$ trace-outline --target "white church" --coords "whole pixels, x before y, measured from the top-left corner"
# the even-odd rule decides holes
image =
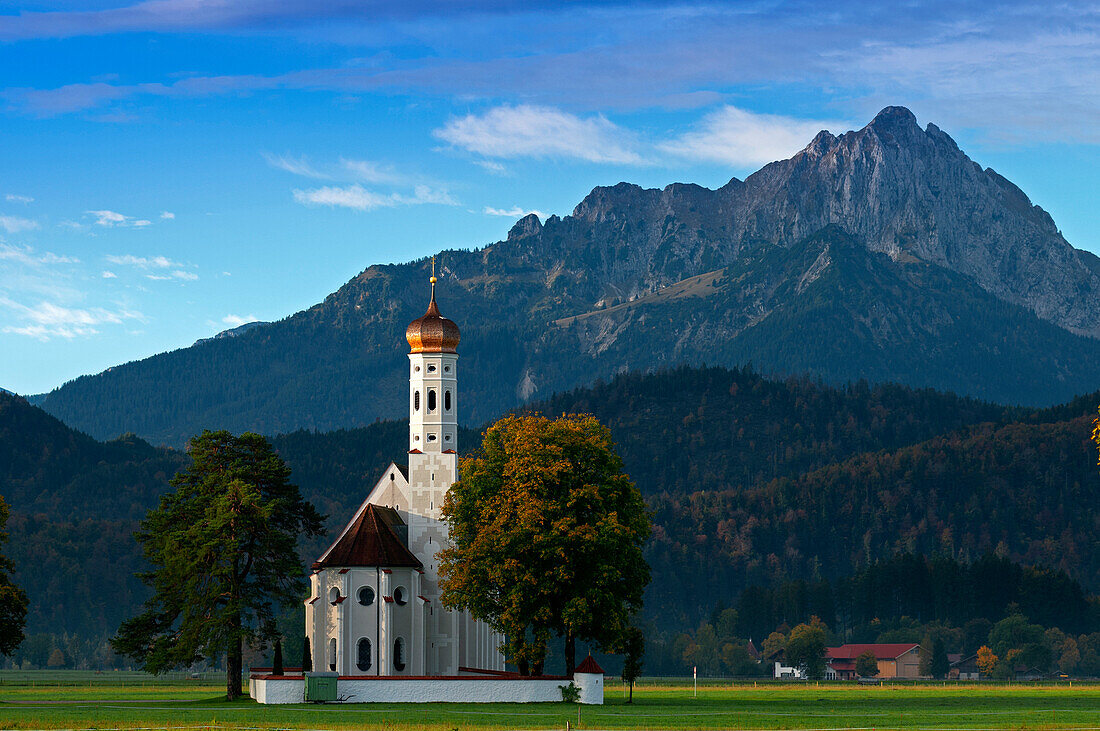
[[[408,326],[406,336],[409,346],[409,449],[407,466],[390,463],[339,537],[313,564],[312,597],[306,605],[306,632],[313,654],[313,667],[345,675],[420,676],[456,675],[465,670],[503,671],[502,636],[466,613],[445,610],[441,605],[436,552],[447,543],[447,527],[441,516],[444,496],[457,477],[457,348],[460,337],[457,325],[440,314],[435,299],[435,276],[428,311]]]
[[[573,678],[555,677],[525,678],[506,670],[501,648],[505,637],[463,611],[452,611],[441,606],[437,554],[448,542],[448,527],[442,519],[442,504],[449,488],[457,479],[457,348],[460,338],[458,325],[441,315],[435,299],[436,278],[433,271],[430,300],[426,314],[409,324],[405,334],[409,347],[409,421],[408,466],[390,463],[335,541],[312,565],[311,595],[305,606],[305,629],[314,673],[277,676],[252,673],[249,692],[260,703],[289,703],[317,700],[352,702],[424,702],[428,701],[483,702],[561,701],[561,686],[572,680],[581,689],[581,703],[603,703],[603,672],[590,656],[580,664]]]

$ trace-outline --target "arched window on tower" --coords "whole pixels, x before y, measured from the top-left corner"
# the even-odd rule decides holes
[[[450,412],[451,408],[451,394],[450,390],[446,390],[444,396],[444,407],[445,411]]]
[[[420,407],[420,393],[418,390],[414,392],[414,411],[419,411]]]
[[[428,391],[427,404],[427,408],[429,412],[435,411],[437,404],[436,392],[433,388]]]
[[[329,638],[328,649],[328,662],[330,671],[336,671],[337,663],[337,641],[335,637]]]

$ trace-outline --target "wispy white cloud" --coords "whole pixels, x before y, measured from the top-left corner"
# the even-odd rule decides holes
[[[111,264],[130,267],[146,271],[145,278],[154,281],[167,281],[171,280],[188,281],[195,281],[199,279],[199,275],[184,268],[185,265],[162,255],[158,256],[144,257],[127,254],[128,255],[108,255],[103,258]],[[104,272],[104,278],[112,278],[116,276],[113,272]]]
[[[164,256],[142,257],[126,254],[128,255],[107,255],[104,257],[108,262],[119,265],[136,267],[144,269],[150,269],[152,268],[161,269],[181,266],[181,264]]]
[[[252,322],[260,321],[258,320],[260,319],[253,314],[242,316],[234,314],[229,314],[222,318],[222,323],[230,326],[231,327],[237,327]]]
[[[545,220],[545,214],[537,210],[530,210],[524,209],[518,206],[514,206],[508,209],[501,209],[488,206],[484,206],[483,213],[487,215],[514,218],[519,218],[533,213],[541,219]]]
[[[270,166],[299,176],[316,179],[330,179],[331,175],[316,168],[303,156],[295,157],[288,155],[280,155],[264,152],[263,156]]]
[[[637,150],[634,135],[598,114],[584,118],[552,107],[525,105],[512,106],[502,105],[480,114],[471,114],[451,120],[433,132],[434,136],[456,147],[488,158],[569,158],[598,163],[642,164],[644,160]]]
[[[760,114],[727,105],[707,114],[693,129],[673,139],[659,144],[658,148],[665,153],[697,161],[714,162],[737,166],[758,165],[790,157],[804,147],[821,130],[843,131],[852,128],[851,124],[839,121],[809,120],[771,114]]]
[[[375,184],[401,186],[416,184],[416,179],[398,172],[390,165],[367,160],[359,160],[342,158],[340,162],[341,166],[356,181]]]
[[[104,270],[101,274],[101,278],[106,279],[113,279],[118,277],[114,272],[108,270]]]
[[[318,165],[311,161],[306,156],[276,155],[264,152],[263,156],[270,166],[299,176],[313,179],[363,183],[400,187],[410,187],[420,184],[430,184],[434,182],[421,177],[400,172],[391,164],[370,160],[354,159],[341,157],[338,162]]]
[[[295,189],[293,193],[295,201],[305,204],[347,208],[363,211],[409,205],[426,204],[457,205],[457,201],[445,190],[436,190],[423,185],[415,187],[412,196],[401,193],[380,193],[368,190],[357,183],[347,186],[329,186],[308,190]]]
[[[302,177],[351,183],[346,185],[331,185],[310,189],[295,189],[291,192],[297,202],[308,205],[348,208],[363,211],[402,206],[424,204],[457,205],[457,202],[444,186],[424,178],[399,172],[392,165],[368,160],[340,158],[338,164],[318,166],[304,157],[277,156],[264,153],[264,157],[272,166]],[[368,183],[373,188],[368,188],[363,185]],[[384,191],[377,187],[390,188]]]
[[[39,228],[39,224],[33,220],[15,216],[4,215],[0,215],[0,228],[10,234],[18,233]]]
[[[98,307],[92,308],[80,308],[68,307],[45,301],[30,306],[15,301],[6,296],[0,296],[0,307],[6,308],[19,322],[5,325],[2,332],[24,335],[43,341],[56,337],[69,339],[97,334],[101,326],[109,324],[121,324],[126,320],[143,319],[141,313],[127,309],[113,310]]]
[[[33,248],[16,246],[0,243],[0,260],[7,260],[30,266],[34,266],[58,264],[75,264],[80,262],[78,258],[65,255],[59,255],[52,252],[37,253]]]
[[[9,193],[5,195],[5,201],[10,202],[28,204],[34,202],[34,197]]]
[[[163,220],[174,220],[177,216],[172,212],[164,211],[160,214],[159,218]]]
[[[109,210],[87,210],[86,214],[95,218],[95,225],[106,227],[135,227],[139,228],[151,225],[151,221],[143,219],[139,219]]]
[[[500,175],[507,173],[507,168],[502,164],[496,161],[490,160],[476,160],[474,163],[491,173]]]

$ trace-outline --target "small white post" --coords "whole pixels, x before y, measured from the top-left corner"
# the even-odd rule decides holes
[[[693,666],[693,698],[697,696],[697,666]]]

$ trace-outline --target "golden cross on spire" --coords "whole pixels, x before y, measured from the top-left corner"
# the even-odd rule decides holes
[[[432,274],[430,278],[431,288],[431,302],[434,303],[435,299],[435,286],[437,281],[437,277],[435,275],[436,262],[436,258],[433,254],[432,259]]]

